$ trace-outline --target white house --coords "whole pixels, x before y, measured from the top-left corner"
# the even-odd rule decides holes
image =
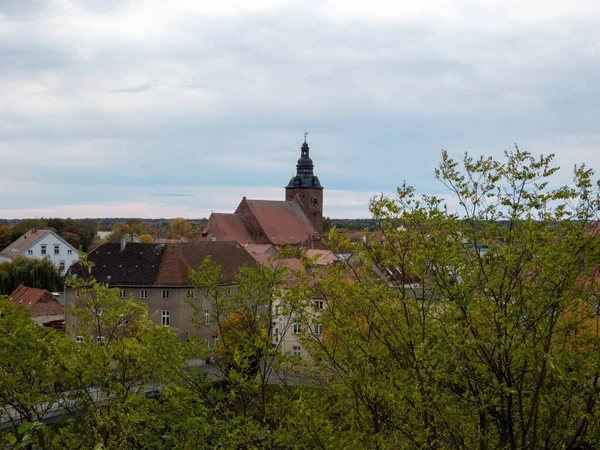
[[[54,265],[60,269],[61,275],[64,275],[68,269],[74,262],[78,261],[78,250],[71,245],[56,233],[50,230],[31,229],[26,233],[6,248],[0,252],[0,262],[12,260],[15,256],[19,255],[30,258],[44,259],[45,258],[49,259]]]

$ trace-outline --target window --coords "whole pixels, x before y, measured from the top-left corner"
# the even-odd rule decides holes
[[[215,347],[217,346],[219,341],[219,337],[217,336],[215,336],[214,339],[214,343]]]
[[[65,261],[60,261],[59,264],[59,268],[60,272],[64,272],[65,268]]]
[[[194,290],[190,289],[188,289],[186,294],[188,298],[193,298],[194,296]]]
[[[84,342],[84,337],[82,336],[76,336],[75,339],[76,343],[81,344]]]
[[[59,255],[60,253],[60,245],[58,244],[54,244],[54,255]]]
[[[204,340],[205,346],[207,348],[211,347],[210,346],[210,340],[207,336]]]
[[[146,289],[141,289],[140,292],[140,298],[144,299],[148,298],[148,290]]]
[[[120,289],[119,292],[119,298],[121,299],[125,299],[126,297],[126,290],[124,289]]]
[[[161,313],[161,322],[162,326],[169,327],[170,325],[170,311],[166,310],[163,310]]]
[[[297,323],[294,323],[293,326],[293,333],[296,334],[300,334],[301,330],[301,325]]]
[[[316,309],[323,310],[324,308],[324,302],[322,301],[315,301],[315,303]]]
[[[72,255],[72,250],[70,249],[68,249],[67,252],[68,255]]]
[[[164,299],[168,299],[169,297],[169,290],[162,290],[162,298]]]
[[[41,247],[41,253],[42,255],[46,255],[46,250],[47,246],[44,244],[42,244]]]
[[[293,356],[297,358],[301,358],[301,348],[298,346],[294,346],[293,349]]]
[[[33,250],[29,249],[31,250],[28,250],[28,255],[33,255]]]
[[[119,317],[119,327],[123,327],[127,325],[128,321],[128,319],[126,318],[124,318],[123,314],[120,314]]]
[[[207,310],[205,312],[205,324],[210,324],[210,312],[211,311]]]
[[[274,338],[274,342],[277,343],[279,342],[279,332],[278,328],[275,328]]]
[[[323,332],[322,324],[315,324],[314,327],[314,333],[317,335],[321,335]]]
[[[105,342],[105,336],[97,336],[96,338],[96,342],[101,343],[99,344],[104,344]]]

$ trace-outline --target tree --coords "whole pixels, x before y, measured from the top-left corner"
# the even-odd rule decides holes
[[[112,229],[112,233],[108,236],[107,241],[114,243],[119,242],[122,236],[126,234],[130,234],[132,231],[128,224],[122,222],[118,222],[118,223],[114,225]]]
[[[138,236],[151,234],[152,231],[150,225],[141,218],[137,218],[135,219],[130,219],[126,222],[129,227],[131,233],[137,234]]]
[[[7,247],[7,246],[11,244],[12,240],[13,227],[12,225],[8,225],[0,224],[0,251]]]
[[[31,229],[47,229],[49,224],[43,219],[25,219],[13,225],[13,230],[11,238],[11,242],[16,240],[27,232]]]
[[[201,405],[208,408],[216,427],[209,435],[211,447],[227,446],[231,448],[276,448],[278,424],[290,413],[291,408],[285,408],[288,388],[280,377],[280,370],[290,359],[278,352],[279,343],[274,345],[272,331],[274,302],[281,297],[287,271],[283,265],[275,270],[261,265],[252,268],[244,267],[239,271],[233,286],[223,283],[221,268],[208,257],[196,270],[190,270],[190,278],[194,287],[201,295],[188,300],[194,311],[194,315],[202,318],[196,322],[198,327],[205,327],[203,301],[208,301],[211,309],[211,325],[217,327],[218,345],[213,348],[197,348],[197,355],[206,358],[213,357],[219,370],[220,383],[209,387],[202,383],[186,381],[188,401],[192,405],[210,397],[210,402],[203,401]]]
[[[142,234],[144,235],[140,235],[139,238],[141,243],[153,243],[153,239],[151,235],[147,234]]]
[[[80,240],[79,235],[68,232],[63,232],[61,235],[62,238],[75,248],[79,249],[80,244]]]
[[[193,228],[187,220],[183,218],[175,218],[170,221],[169,228],[168,239],[180,239],[183,237],[190,240],[193,236]]]
[[[59,269],[54,266],[52,262],[46,259],[32,259],[20,256],[16,256],[12,261],[8,262],[0,263],[0,295],[10,295],[20,284],[30,287],[44,289],[54,292],[62,291],[63,287],[63,281]]]
[[[386,240],[352,244],[342,236],[330,234],[331,243],[353,251],[353,258],[312,281],[327,303],[321,317],[325,333],[320,336],[305,334],[304,341],[321,373],[329,375],[328,389],[320,395],[303,394],[309,413],[298,412],[293,432],[317,446],[375,448],[592,448],[599,438],[600,347],[595,277],[599,254],[598,238],[589,232],[589,223],[599,215],[598,182],[592,180],[593,172],[582,165],[575,168],[573,186],[551,188],[549,182],[557,169],[552,165],[552,156],[537,158],[516,148],[503,162],[487,158],[474,159],[465,154],[461,167],[445,153],[436,176],[459,199],[461,215],[450,213],[440,199],[429,196],[417,197],[412,187],[401,186],[395,198],[378,197],[371,202],[370,209]],[[321,432],[309,427],[319,422]]]
[[[0,300],[0,374],[0,407],[3,417],[11,417],[13,430],[17,431],[22,420],[32,422],[39,421],[59,400],[60,388],[63,384],[55,363],[57,357],[64,348],[62,335],[53,330],[42,327],[33,322],[29,313],[24,306],[16,307],[5,300]]]
[[[70,387],[68,395],[72,402],[65,405],[70,418],[60,425],[58,432],[53,437],[53,445],[57,448],[158,448],[162,447],[162,433],[154,429],[158,415],[167,413],[158,401],[147,395],[148,391],[154,395],[159,388],[168,389],[173,380],[179,379],[179,368],[185,361],[180,344],[171,329],[163,327],[156,327],[148,317],[146,305],[129,299],[123,300],[119,299],[119,290],[97,282],[93,277],[89,276],[91,264],[84,255],[80,255],[78,278],[71,278],[68,282],[78,293],[77,300],[70,308],[69,333],[80,337],[80,344],[70,339],[71,351],[62,353],[58,358],[59,369],[62,378]]]

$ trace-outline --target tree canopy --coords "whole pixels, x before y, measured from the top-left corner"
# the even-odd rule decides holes
[[[32,259],[19,256],[8,262],[0,263],[0,295],[9,295],[21,284],[26,286],[35,288],[46,289],[52,292],[59,292],[63,290],[63,280],[58,268],[54,266],[52,262],[46,259]]]

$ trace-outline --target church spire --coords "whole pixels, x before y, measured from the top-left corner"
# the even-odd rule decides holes
[[[286,201],[297,201],[319,235],[322,234],[323,220],[323,188],[320,183],[318,178],[314,173],[314,166],[309,154],[310,150],[306,138],[308,133],[304,132],[304,141],[301,147],[301,154],[296,166],[296,175],[292,177],[289,183],[286,187]]]
[[[296,166],[296,174],[290,181],[287,187],[289,188],[293,187],[300,188],[321,188],[318,178],[314,173],[314,167],[313,162],[309,155],[310,148],[309,147],[306,140],[307,133],[305,131],[304,136],[304,142],[301,147],[301,154]]]

